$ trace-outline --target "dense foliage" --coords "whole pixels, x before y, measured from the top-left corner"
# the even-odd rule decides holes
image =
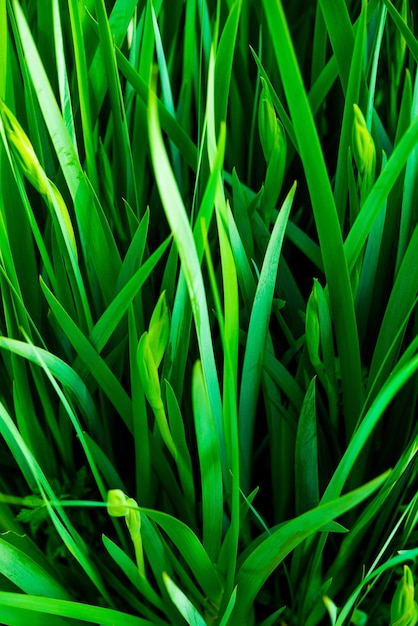
[[[406,625],[418,624],[418,610],[414,598],[414,570],[418,554],[417,452],[418,288],[418,48],[414,10],[407,0],[284,2],[277,0],[41,0],[0,0],[0,623],[10,625],[175,625]]]

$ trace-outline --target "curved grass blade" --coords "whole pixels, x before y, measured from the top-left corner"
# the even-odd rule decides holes
[[[261,542],[257,541],[257,546],[248,549],[249,553],[241,565],[236,580],[238,589],[237,598],[231,621],[231,626],[238,626],[247,622],[250,609],[259,590],[270,575],[289,553],[305,539],[345,512],[350,510],[374,493],[384,482],[389,474],[388,472],[358,489],[301,515],[286,523]]]
[[[0,592],[0,607],[10,607],[19,608],[54,616],[67,617],[73,619],[77,619],[83,622],[91,622],[105,626],[152,626],[153,622],[120,611],[82,603],[30,595],[8,592]]]
[[[87,388],[82,380],[72,368],[58,357],[47,351],[37,347],[36,352],[30,348],[27,343],[6,337],[0,337],[0,349],[5,349],[38,365],[42,365],[39,356],[55,378],[61,382],[71,393],[77,401],[78,406],[85,416],[90,432],[99,437],[102,430],[95,405]]]
[[[219,441],[223,467],[225,463],[225,449],[222,419],[222,407],[217,370],[215,362],[205,290],[198,256],[190,224],[165,149],[158,120],[156,96],[150,91],[149,114],[150,148],[157,185],[161,196],[165,213],[177,245],[188,290],[195,323],[205,381]]]
[[[385,563],[374,571],[363,578],[361,582],[352,593],[339,614],[334,626],[344,626],[344,625],[352,610],[352,609],[364,588],[365,588],[384,572],[403,564],[408,560],[416,561],[418,557],[418,549],[412,549],[410,550],[402,551],[402,553],[395,556],[390,559]]]
[[[108,223],[100,217],[100,207],[96,205],[97,200],[84,174],[56,101],[47,75],[43,66],[33,38],[19,3],[13,0],[13,7],[29,71],[38,99],[40,107],[66,181],[72,197],[76,214],[83,253],[89,264],[93,269],[106,300],[111,296],[120,266],[120,258]]]
[[[35,613],[31,610],[27,609],[9,606],[1,606],[1,614],[4,626],[14,626],[18,624],[31,624],[31,626],[68,626],[68,622],[65,618],[61,618],[55,615],[48,615],[40,613]],[[77,621],[73,621],[72,626],[82,626],[81,622]]]

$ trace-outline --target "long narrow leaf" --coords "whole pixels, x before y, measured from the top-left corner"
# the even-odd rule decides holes
[[[239,428],[241,452],[242,483],[246,491],[250,485],[251,463],[255,417],[259,389],[264,358],[264,352],[280,256],[288,218],[296,189],[296,185],[294,183],[284,202],[273,229],[263,264],[251,314],[244,360],[239,403]]]
[[[291,113],[299,151],[303,163],[309,189],[322,255],[326,277],[329,285],[331,303],[335,324],[336,338],[340,356],[345,410],[347,424],[346,429],[349,436],[359,415],[364,393],[361,379],[360,356],[353,300],[347,265],[337,213],[322,150],[290,35],[282,5],[281,0],[263,0],[263,6],[267,17],[276,59]]]

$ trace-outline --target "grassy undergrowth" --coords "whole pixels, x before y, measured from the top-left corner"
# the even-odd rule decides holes
[[[417,624],[413,577],[418,555],[417,451],[418,289],[418,48],[416,15],[408,0],[299,2],[216,0],[84,0],[0,0],[0,623],[10,625],[244,625],[283,626]]]

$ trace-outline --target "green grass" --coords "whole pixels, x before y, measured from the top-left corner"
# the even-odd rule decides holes
[[[38,2],[0,1],[0,624],[230,626],[417,625],[416,597],[418,521],[418,363],[417,62],[416,16],[410,2],[321,0],[316,3],[229,0]]]

